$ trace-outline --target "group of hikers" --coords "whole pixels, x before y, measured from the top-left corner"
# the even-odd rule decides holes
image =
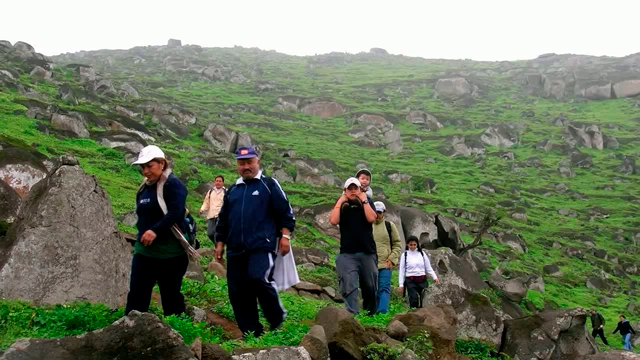
[[[291,250],[291,238],[296,222],[294,212],[284,191],[276,179],[265,175],[260,169],[260,159],[253,145],[235,150],[236,168],[239,178],[227,189],[222,175],[216,176],[210,190],[206,193],[199,215],[207,217],[207,234],[215,245],[215,260],[222,262],[226,247],[228,295],[238,325],[243,334],[263,335],[264,329],[259,320],[258,302],[272,330],[279,328],[287,316],[279,297],[278,286],[274,280],[274,266],[278,256],[286,256]],[[344,183],[343,189],[329,216],[329,223],[340,227],[340,250],[335,260],[340,294],[344,300],[346,310],[353,314],[359,314],[358,287],[361,291],[363,308],[370,315],[389,312],[392,269],[398,265],[398,293],[408,295],[409,307],[421,308],[428,275],[436,285],[440,281],[432,267],[427,253],[421,249],[418,237],[411,235],[406,238],[406,250],[402,251],[400,232],[393,222],[385,220],[386,206],[381,201],[372,202],[371,171],[362,169]],[[185,237],[184,222],[188,215],[186,208],[187,188],[172,172],[170,164],[162,150],[153,144],[143,148],[134,164],[140,166],[144,181],[136,194],[137,235],[131,269],[130,286],[125,313],[134,310],[148,312],[153,286],[158,283],[164,315],[184,313],[186,308],[180,286],[189,262],[189,256],[195,252]],[[634,331],[622,315],[617,329],[623,336],[626,348],[630,348],[630,333]],[[599,335],[607,345],[602,329],[604,319],[592,316],[593,336]]]
[[[619,316],[619,321],[616,328],[612,334],[614,334],[619,331],[622,338],[624,349],[628,350],[632,350],[631,338],[631,334],[636,334],[630,322],[626,319],[625,315],[621,314]],[[592,307],[590,310],[590,317],[592,328],[592,336],[595,340],[595,336],[599,336],[604,344],[608,346],[609,344],[604,333],[604,326],[606,322],[603,316]]]

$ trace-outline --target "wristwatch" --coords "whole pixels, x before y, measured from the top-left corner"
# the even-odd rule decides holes
[[[368,204],[369,202],[370,201],[366,200],[361,203],[363,204]]]
[[[288,234],[283,234],[282,237],[287,238],[285,239],[291,240],[291,236]]]

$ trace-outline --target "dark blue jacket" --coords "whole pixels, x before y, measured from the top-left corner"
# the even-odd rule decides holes
[[[286,228],[293,232],[295,224],[295,216],[286,195],[278,182],[274,179],[268,180],[260,171],[255,178],[248,180],[238,179],[234,185],[226,193],[216,229],[216,240],[226,244],[228,253],[233,254],[256,250],[275,251],[279,237],[282,228]]]

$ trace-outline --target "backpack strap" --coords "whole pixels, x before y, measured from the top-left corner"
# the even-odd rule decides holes
[[[393,248],[393,244],[392,233],[391,224],[390,222],[385,220],[385,225],[389,238],[390,250],[394,249]]]

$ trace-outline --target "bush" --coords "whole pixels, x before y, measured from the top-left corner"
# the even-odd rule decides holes
[[[456,339],[455,347],[456,349],[456,353],[470,357],[471,359],[475,359],[479,360],[484,359],[493,359],[510,360],[510,357],[507,355],[502,353],[498,354],[494,349],[494,346],[486,342],[481,341],[477,340],[465,339]]]
[[[388,345],[382,344],[373,343],[361,348],[364,358],[370,360],[395,360],[401,355],[404,350],[402,347],[392,347]]]
[[[433,349],[433,343],[428,332],[424,331],[419,334],[406,339],[404,344],[406,348],[411,350],[417,355],[421,358],[427,359],[431,353]]]

